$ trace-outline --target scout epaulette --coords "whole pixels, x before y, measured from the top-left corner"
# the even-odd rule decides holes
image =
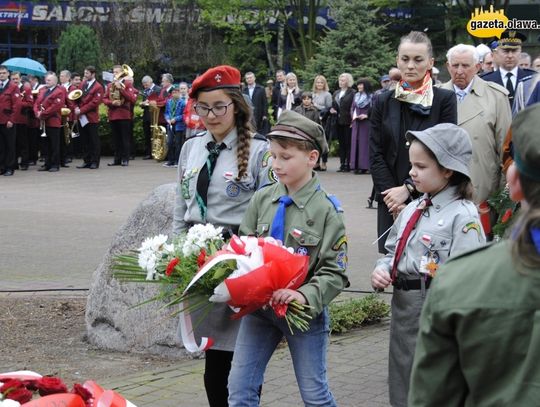
[[[475,222],[469,222],[463,227],[462,232],[465,233],[469,232],[471,230],[475,230],[480,234],[482,233],[481,228],[479,223]]]
[[[338,213],[344,212],[340,202],[336,196],[323,191],[325,194],[327,199],[331,202],[335,209]]]

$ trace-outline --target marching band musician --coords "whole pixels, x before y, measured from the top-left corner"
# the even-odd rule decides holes
[[[75,115],[70,105],[70,101],[68,100],[67,95],[76,88],[72,83],[72,73],[68,70],[64,70],[60,72],[59,77],[60,84],[65,90],[65,107],[70,108],[71,111],[67,118],[63,119],[67,122],[63,125],[67,125],[70,129],[75,119]],[[73,153],[73,149],[70,142],[68,145],[65,137],[61,137],[60,146],[61,167],[69,167],[67,164],[71,161],[71,157]]]
[[[29,82],[25,81],[24,83],[19,83],[19,91],[15,94],[16,98],[16,101],[14,109],[13,120],[15,127],[17,155],[21,157],[20,168],[22,170],[27,170],[29,165],[30,157],[30,148],[28,131],[29,113],[32,109],[34,100],[31,93],[32,90]],[[20,74],[17,72],[12,72],[11,78],[15,83],[20,82]]]
[[[130,160],[135,159],[136,145],[134,135],[134,122],[135,114],[134,112],[135,108],[135,104],[132,104],[130,110],[130,119],[129,123],[130,127],[129,137],[130,143]],[[139,94],[139,90],[133,86],[134,81],[132,76],[128,76],[124,78],[124,83],[132,88],[136,100]]]
[[[61,119],[61,110],[65,104],[65,89],[58,85],[58,79],[55,73],[51,72],[45,76],[46,90],[40,92],[34,106],[34,115],[44,124],[47,141],[48,149],[45,163],[38,171],[58,172],[60,165],[60,136],[62,124]]]
[[[151,119],[151,114],[149,110],[150,103],[157,101],[161,93],[161,88],[153,83],[153,79],[147,75],[142,78],[143,94],[143,100],[141,103],[141,107],[143,107],[143,128],[145,140],[145,150],[143,160],[152,159],[152,146]]]
[[[80,135],[83,148],[83,155],[84,163],[76,168],[84,168],[95,169],[99,168],[100,158],[100,142],[98,133],[99,115],[98,109],[103,97],[103,86],[95,79],[96,71],[95,66],[87,66],[84,71],[84,80],[81,85],[83,93],[80,99],[79,106],[75,108],[75,114],[79,122]]]
[[[114,147],[114,161],[107,166],[128,166],[130,154],[130,145],[132,110],[132,106],[136,103],[137,96],[130,82],[117,79],[115,81],[108,84],[104,95],[103,102],[108,108],[108,119],[110,124],[113,137]],[[114,65],[113,72],[115,78],[119,78],[124,71],[122,65]]]
[[[162,76],[162,85],[160,93],[158,98],[154,105],[160,108],[158,123],[161,126],[167,126],[167,122],[164,115],[165,111],[165,107],[167,102],[172,96],[172,92],[174,88],[173,84],[174,80],[172,74],[168,73],[164,73]],[[154,104],[154,102],[150,102],[150,106]]]
[[[13,121],[13,116],[17,97],[15,96],[19,91],[16,84],[9,80],[9,73],[6,66],[0,65],[0,175],[8,176],[12,176],[17,166],[16,149],[16,142],[15,129]]]
[[[46,139],[41,140],[40,133],[40,121],[35,117],[33,108],[28,111],[28,128],[29,150],[29,165],[36,165],[40,149],[41,149],[41,156],[46,156],[44,147]],[[27,75],[30,85],[32,98],[35,105],[40,89],[43,87],[36,76],[32,75]]]

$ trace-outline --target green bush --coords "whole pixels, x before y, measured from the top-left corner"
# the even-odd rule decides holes
[[[390,306],[382,300],[378,295],[372,294],[360,299],[351,299],[331,304],[329,308],[330,314],[330,327],[331,333],[344,333],[351,329],[379,321],[383,318],[388,316],[390,311]]]

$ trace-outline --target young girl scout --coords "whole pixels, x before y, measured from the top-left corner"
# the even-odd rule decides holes
[[[229,66],[218,66],[208,70],[194,81],[189,96],[196,100],[195,111],[201,118],[208,132],[187,139],[181,150],[178,166],[179,178],[173,220],[173,234],[180,234],[196,223],[208,223],[224,227],[224,236],[237,233],[242,218],[250,200],[257,189],[271,182],[271,166],[267,140],[262,136],[255,134],[250,125],[251,111],[240,91],[241,75],[236,68]],[[227,379],[240,321],[230,321],[232,312],[226,304],[217,304],[208,316],[195,330],[195,338],[210,337],[215,341],[213,347],[206,351],[205,387],[211,407],[227,407]]]
[[[394,289],[392,304],[389,359],[389,393],[391,406],[407,406],[407,396],[420,314],[426,294],[439,266],[456,253],[475,248],[486,243],[475,205],[470,201],[472,190],[468,166],[472,155],[472,149],[468,134],[464,130],[453,124],[443,123],[422,131],[408,131],[407,136],[411,166],[410,174],[416,189],[424,195],[408,204],[399,215],[391,230],[386,243],[387,255],[378,260],[372,275],[372,286],[376,289],[383,289],[393,283]]]

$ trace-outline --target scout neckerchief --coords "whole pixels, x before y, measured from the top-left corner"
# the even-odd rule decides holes
[[[207,201],[208,189],[211,177],[213,173],[217,159],[221,151],[227,147],[225,143],[218,144],[213,141],[207,143],[206,147],[209,152],[207,159],[198,176],[196,190],[196,200],[200,210],[202,222],[206,222],[207,214]]]
[[[422,84],[418,89],[414,89],[406,82],[402,80],[397,83],[394,97],[399,101],[411,104],[410,105],[410,109],[420,114],[425,116],[429,115],[433,101],[433,83],[429,71],[425,76]]]
[[[396,281],[398,272],[397,267],[401,257],[404,251],[409,237],[412,231],[415,227],[423,213],[426,208],[432,205],[431,199],[426,194],[422,199],[408,221],[398,243],[394,256],[391,273],[392,284]]]
[[[279,198],[279,205],[273,220],[270,234],[273,238],[277,240],[284,241],[285,218],[286,212],[286,208],[293,203],[292,198],[287,195],[284,195]]]

